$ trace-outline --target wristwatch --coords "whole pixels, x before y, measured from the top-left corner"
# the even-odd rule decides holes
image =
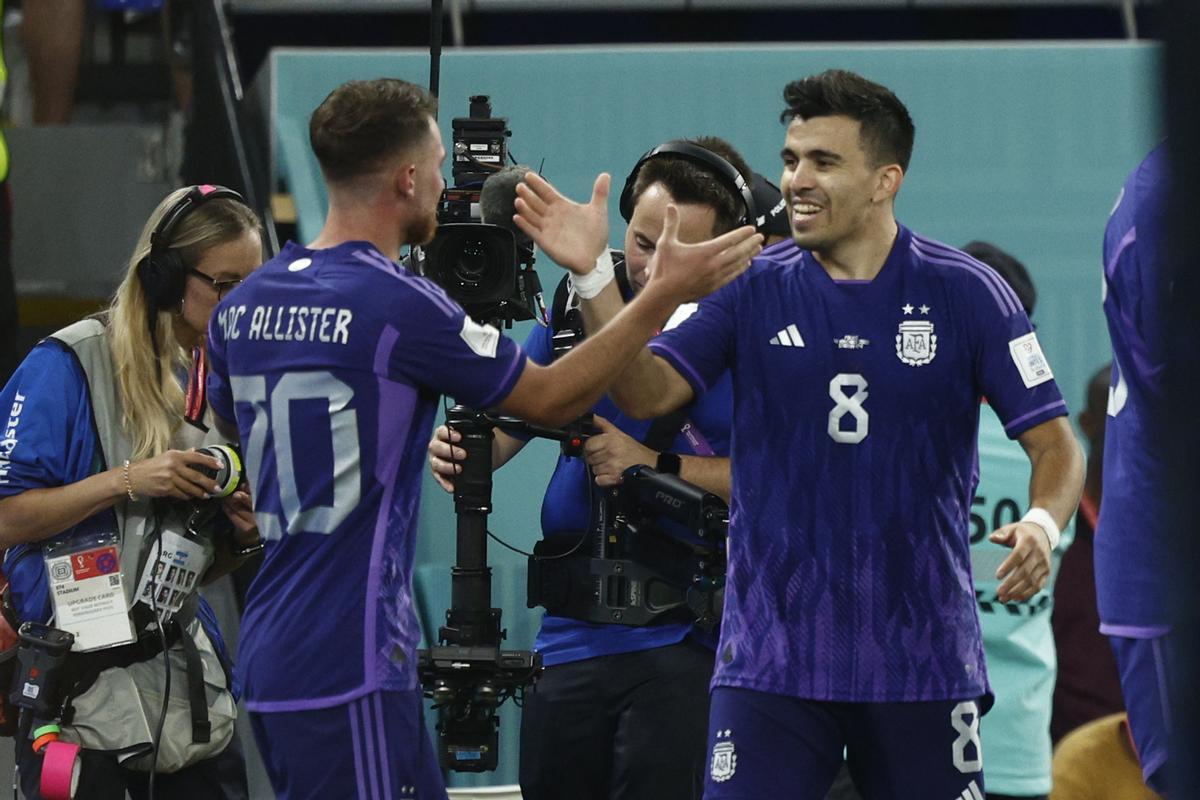
[[[681,459],[679,455],[667,452],[663,452],[658,455],[655,467],[656,472],[676,475],[680,475],[681,465]]]

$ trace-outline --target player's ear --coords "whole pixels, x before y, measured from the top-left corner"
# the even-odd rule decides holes
[[[872,201],[879,203],[884,202],[893,198],[899,190],[904,178],[904,170],[897,164],[890,164],[879,168],[877,172],[877,180],[875,190],[872,195]]]
[[[394,190],[399,197],[410,198],[414,196],[416,191],[416,164],[410,161],[402,160],[395,162],[393,167],[391,180]]]

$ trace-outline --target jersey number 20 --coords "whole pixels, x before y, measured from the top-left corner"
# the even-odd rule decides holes
[[[264,376],[231,376],[231,387],[237,400],[252,405],[254,417],[246,446],[247,471],[257,496],[261,496],[263,488],[260,479],[268,429],[272,436],[280,505],[288,533],[307,532],[321,534],[332,534],[358,504],[361,491],[358,463],[358,439],[357,412],[348,405],[354,393],[352,388],[327,371],[287,373],[280,378],[268,398]],[[333,501],[331,505],[314,505],[302,509],[295,467],[295,452],[292,439],[292,402],[305,400],[327,401],[333,460]],[[279,539],[283,534],[276,514],[259,512],[256,517],[263,539]],[[311,429],[309,420],[298,420],[297,429]]]

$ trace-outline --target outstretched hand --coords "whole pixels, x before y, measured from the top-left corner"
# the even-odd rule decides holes
[[[530,172],[517,187],[518,197],[514,204],[517,211],[513,218],[516,225],[556,262],[576,274],[583,275],[591,271],[607,244],[608,236],[608,220],[607,203],[611,178],[609,174],[603,172],[596,178],[590,202],[585,205],[574,202],[557,191],[553,185],[536,173]]]
[[[763,237],[751,226],[743,226],[710,240],[693,244],[685,244],[678,239],[679,215],[676,205],[670,203],[666,210],[662,232],[656,244],[656,250],[648,267],[650,278],[646,289],[654,288],[681,303],[697,300],[715,291],[734,279],[748,268],[752,260],[762,249]]]
[[[1051,562],[1051,553],[1046,533],[1039,525],[1029,522],[1019,521],[1000,528],[988,536],[991,542],[1014,549],[997,570],[995,577],[1002,581],[996,594],[1001,602],[1024,601],[1032,597],[1045,586],[1050,574]]]

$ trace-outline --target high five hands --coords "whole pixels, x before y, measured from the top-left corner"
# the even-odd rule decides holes
[[[575,274],[584,275],[591,271],[607,244],[608,232],[607,206],[611,177],[603,172],[596,178],[588,204],[578,203],[561,194],[551,183],[535,173],[529,173],[518,187],[513,222],[555,261]],[[686,245],[678,240],[679,217],[677,208],[672,203],[667,209],[663,226],[650,267],[651,280],[648,286],[682,303],[698,299],[714,291],[740,275],[762,248],[763,237],[751,226],[744,226],[704,242]]]

